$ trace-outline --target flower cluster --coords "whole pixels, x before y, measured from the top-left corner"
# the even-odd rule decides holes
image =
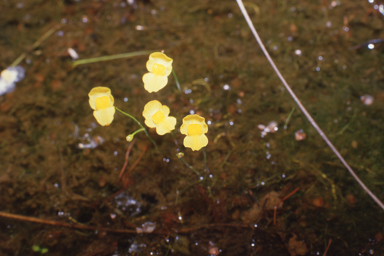
[[[168,77],[172,71],[172,62],[174,61],[163,53],[155,52],[150,55],[146,65],[149,72],[143,75],[144,88],[149,92],[156,92],[165,87],[168,82]],[[156,129],[157,134],[162,135],[169,133],[174,130],[177,122],[175,117],[169,116],[171,110],[167,106],[156,100],[152,100],[145,105],[142,114],[145,119],[145,123],[148,127]],[[114,99],[109,88],[105,87],[94,87],[89,94],[89,104],[94,111],[93,114],[99,124],[103,126],[109,126],[113,120],[116,109],[114,106]],[[208,128],[204,118],[198,115],[189,115],[183,118],[183,123],[180,128],[180,132],[186,136],[183,142],[184,146],[195,151],[199,150],[203,147],[207,146],[208,142],[208,137],[204,134],[208,132]],[[128,141],[132,140],[133,135],[145,128],[143,128],[126,137]],[[137,120],[125,113],[127,115],[137,121]]]

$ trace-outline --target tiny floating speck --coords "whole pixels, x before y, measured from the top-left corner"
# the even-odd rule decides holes
[[[362,96],[361,95],[360,99],[363,103],[365,105],[372,105],[374,101],[374,100],[373,96],[366,94]]]

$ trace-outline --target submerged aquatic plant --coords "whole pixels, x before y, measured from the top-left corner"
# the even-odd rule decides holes
[[[236,0],[243,15],[254,36],[256,40],[270,64],[281,81],[286,89],[304,114],[308,120],[327,144],[342,163],[359,184],[371,197],[384,211],[384,205],[365,185],[358,177],[353,170],[328,138],[315,121],[292,90],[280,72],[266,49],[253,24],[245,8],[242,0]]]
[[[176,122],[176,118],[171,116],[168,116],[170,112],[170,110],[167,106],[163,105],[158,101],[154,100],[147,103],[144,108],[143,113],[142,113],[145,119],[145,123],[148,127],[152,128],[156,128],[156,132],[160,135],[163,135],[170,132],[175,129]]]
[[[149,73],[144,74],[142,79],[144,83],[144,87],[149,93],[156,92],[165,87],[168,82],[168,77],[172,71],[172,62],[174,61],[163,53],[159,52],[155,52],[149,55],[149,59],[146,64],[147,70],[148,68]]]
[[[94,110],[93,114],[99,124],[103,126],[109,126],[112,122],[114,118],[115,111],[115,107],[113,106],[114,102],[114,99],[109,88],[105,87],[95,87],[90,91],[89,96],[89,103],[92,109],[94,109]]]
[[[193,151],[197,151],[204,147],[208,145],[208,139],[206,135],[204,134],[208,132],[208,127],[206,123],[204,118],[198,115],[194,114],[195,115],[189,115],[183,118],[183,123],[181,127],[180,128],[180,132],[185,135],[187,135],[184,139],[183,143],[185,147],[191,148]]]

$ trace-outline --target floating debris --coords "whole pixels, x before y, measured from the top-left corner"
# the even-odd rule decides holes
[[[136,231],[138,234],[143,233],[151,233],[155,230],[156,226],[156,223],[150,222],[146,222],[142,224],[142,228],[138,227],[136,227]]]
[[[90,137],[88,133],[86,133],[81,139],[82,142],[78,143],[78,148],[83,149],[93,149],[100,145],[104,142],[104,139],[100,136]]]
[[[19,66],[14,66],[16,67],[9,67],[1,72],[0,79],[0,95],[11,92],[14,90],[16,82],[18,82],[22,80],[25,76],[25,71],[23,67]]]
[[[213,256],[219,255],[220,251],[218,247],[211,241],[209,241],[209,245],[208,250],[209,254]]]
[[[273,133],[277,131],[278,129],[278,123],[275,121],[270,122],[267,126],[266,126],[262,124],[259,124],[258,127],[261,131],[262,129],[261,136],[262,138],[268,134],[269,133]]]
[[[370,94],[366,94],[362,96],[361,95],[360,99],[363,103],[365,105],[372,105],[374,101],[374,100],[373,96],[369,95]]]
[[[141,213],[143,209],[143,206],[141,202],[139,202],[129,195],[128,192],[124,191],[114,197],[113,205],[115,206],[115,211],[126,216],[132,216],[130,217],[137,215]]]
[[[78,53],[72,48],[68,48],[67,51],[70,56],[73,60],[77,60],[79,57]]]
[[[295,139],[298,141],[304,140],[306,137],[306,136],[305,132],[301,129],[295,132]]]

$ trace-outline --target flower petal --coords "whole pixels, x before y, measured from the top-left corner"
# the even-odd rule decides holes
[[[96,99],[103,96],[107,96],[111,99],[110,100],[113,107],[114,101],[114,99],[112,95],[111,96],[111,91],[109,88],[105,87],[94,87],[89,93],[89,103],[92,109],[96,110]]]
[[[208,138],[204,134],[202,135],[189,136],[185,137],[183,142],[184,146],[190,148],[194,151],[200,150],[203,147],[207,146],[208,142]]]
[[[115,111],[115,107],[111,107],[99,110],[93,112],[93,114],[99,124],[103,126],[107,126],[110,125],[114,118]]]
[[[166,117],[164,121],[157,125],[156,130],[156,131],[159,135],[163,135],[170,132],[171,131],[175,129],[176,122],[176,118],[174,117]]]
[[[168,106],[164,105],[163,104],[159,110],[163,112],[165,116],[168,116],[170,114],[170,110]]]
[[[188,135],[188,124],[184,123],[184,119],[183,118],[183,123],[180,128],[180,133],[184,135]]]
[[[183,124],[180,128],[180,132],[185,135],[188,135],[188,125],[193,124],[201,124],[203,133],[207,133],[208,131],[208,127],[205,122],[205,119],[202,117],[198,115],[194,114],[195,115],[189,115],[183,118]]]
[[[153,121],[152,117],[162,106],[162,105],[159,101],[155,100],[151,100],[153,101],[148,102],[144,107],[143,113],[142,114],[145,119],[145,123],[148,127],[153,128],[157,127]]]
[[[167,76],[157,76],[151,73],[145,73],[142,79],[144,83],[144,87],[149,93],[156,92],[165,87],[168,81],[168,80]]]
[[[155,52],[155,53],[150,54],[149,59],[146,64],[148,71],[152,72],[152,68],[155,63],[163,65],[165,68],[165,76],[169,76],[169,75],[172,71],[172,64],[173,60],[163,53],[159,52]]]
[[[152,115],[156,113],[162,106],[162,105],[159,101],[155,100],[151,100],[153,101],[149,101],[144,107],[144,109],[142,113],[143,117],[147,119],[152,119]]]

